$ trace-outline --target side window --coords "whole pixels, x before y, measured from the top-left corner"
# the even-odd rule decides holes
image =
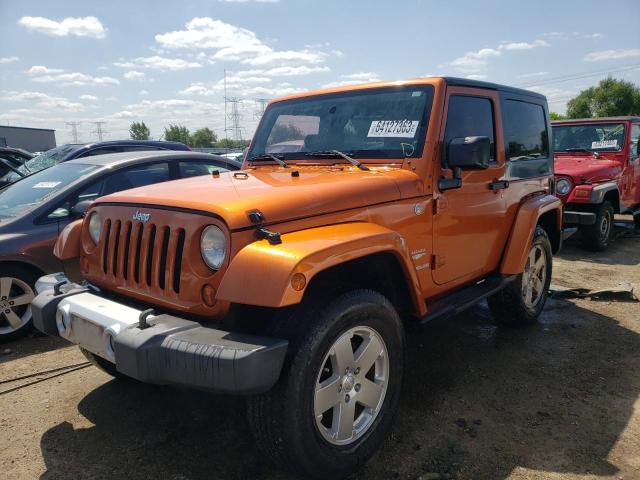
[[[190,161],[186,162],[178,162],[179,174],[179,178],[185,178],[210,174],[214,169],[222,173],[223,172],[229,171],[229,169],[212,163],[204,162],[197,162]]]
[[[66,218],[70,216],[72,207],[79,202],[87,200],[94,200],[101,196],[102,189],[104,182],[103,180],[99,180],[88,185],[78,191],[77,195],[73,201],[69,200],[60,205],[48,214],[47,218],[52,220]]]
[[[631,129],[631,133],[630,142],[631,143],[630,150],[630,156],[636,156],[640,155],[640,124],[633,124]]]
[[[504,129],[508,151],[507,160],[512,161],[525,160],[535,158],[547,158],[549,154],[548,135],[543,107],[539,105],[521,101],[505,100]]]
[[[136,146],[124,146],[120,147],[120,151],[124,152],[145,151],[150,151],[165,150],[157,147],[138,145],[134,145]]]
[[[103,188],[102,195],[106,195],[120,191],[166,181],[170,180],[169,169],[167,162],[164,162],[132,167],[116,172],[105,179]]]
[[[445,147],[454,138],[473,136],[485,136],[490,138],[491,143],[490,148],[491,162],[496,163],[495,146],[494,117],[491,99],[486,98],[469,96],[453,95],[449,98],[449,103],[445,133]]]
[[[114,153],[118,153],[122,152],[122,148],[121,147],[117,147],[113,146],[115,147],[109,147],[99,148],[92,150],[89,151],[83,154],[79,157],[78,158],[84,157],[101,155],[105,154]]]

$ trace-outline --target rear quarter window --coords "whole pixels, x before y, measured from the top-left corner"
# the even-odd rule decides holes
[[[505,145],[507,156],[507,176],[511,178],[527,178],[548,175],[551,171],[549,163],[550,154],[549,143],[549,133],[544,109],[541,105],[524,101],[507,99],[503,104],[503,129],[505,137]]]

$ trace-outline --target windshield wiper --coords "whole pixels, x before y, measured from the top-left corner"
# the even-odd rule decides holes
[[[309,152],[304,155],[314,157],[325,157],[334,158],[338,157],[342,158],[346,160],[353,165],[362,170],[367,171],[369,170],[369,168],[357,160],[346,154],[340,151],[336,150],[326,150],[322,151]]]
[[[280,157],[271,154],[265,153],[266,154],[257,155],[253,156],[248,159],[250,162],[257,161],[261,161],[270,160],[274,161],[281,166],[285,168],[290,168],[288,164]]]
[[[584,148],[567,148],[569,149],[564,149],[565,152],[581,152],[592,153],[592,151],[588,149]]]
[[[0,157],[0,163],[1,163],[12,171],[17,174],[21,177],[25,177],[25,173],[20,172],[20,170],[12,165],[10,161],[9,161],[4,158]]]

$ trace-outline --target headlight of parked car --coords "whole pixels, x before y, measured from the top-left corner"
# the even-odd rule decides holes
[[[225,235],[219,227],[211,225],[204,229],[201,238],[201,251],[202,257],[205,262],[211,269],[216,270],[220,269],[225,260],[227,247]]]
[[[571,191],[572,185],[571,181],[565,178],[562,178],[557,181],[556,186],[556,192],[561,195],[566,195]]]
[[[97,212],[91,214],[89,221],[89,233],[92,240],[97,244],[99,240],[101,235],[102,223],[99,216]]]

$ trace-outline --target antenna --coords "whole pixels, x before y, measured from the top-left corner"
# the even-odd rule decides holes
[[[99,142],[103,140],[103,135],[107,133],[107,132],[102,129],[102,126],[106,124],[106,122],[104,121],[98,121],[94,122],[90,122],[92,123],[96,126],[96,130],[95,130],[90,133],[94,133],[97,134]]]
[[[73,143],[77,144],[78,142],[79,144],[78,137],[78,133],[77,128],[80,124],[80,122],[65,122],[66,125],[70,126],[72,131]]]
[[[255,99],[256,107],[256,111],[254,112],[254,116],[256,119],[260,119],[263,115],[267,105],[269,103],[270,99],[264,98],[258,98],[260,99]]]
[[[224,100],[225,104],[224,121],[224,127],[225,137],[227,134],[227,100],[226,79],[226,69],[224,69]]]

